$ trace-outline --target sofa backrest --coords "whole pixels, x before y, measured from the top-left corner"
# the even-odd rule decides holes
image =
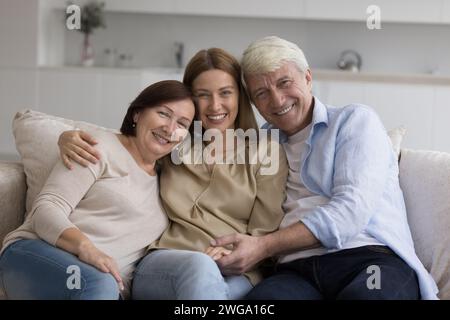
[[[408,217],[408,221],[411,231],[417,255],[426,268],[434,278],[440,291],[438,295],[440,299],[450,299],[450,153],[402,149],[400,165],[400,183],[404,196]]]

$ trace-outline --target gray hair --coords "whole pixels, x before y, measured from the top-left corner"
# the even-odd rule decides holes
[[[272,72],[281,67],[287,62],[293,62],[301,72],[305,72],[310,68],[302,50],[297,45],[293,43],[275,36],[268,36],[251,43],[244,52],[241,62],[242,76],[246,74],[256,74]]]

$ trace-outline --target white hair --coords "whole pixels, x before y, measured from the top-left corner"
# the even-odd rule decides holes
[[[297,45],[293,43],[275,36],[268,36],[251,43],[244,52],[241,62],[242,76],[245,74],[256,74],[272,72],[281,67],[287,62],[293,62],[301,72],[305,72],[310,68],[302,50]]]

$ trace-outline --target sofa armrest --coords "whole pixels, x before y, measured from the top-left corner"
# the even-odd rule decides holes
[[[26,185],[26,180],[22,163],[12,162],[4,162],[0,161],[0,247],[4,237],[6,234],[15,229],[22,224],[25,212],[25,201],[27,188]]]

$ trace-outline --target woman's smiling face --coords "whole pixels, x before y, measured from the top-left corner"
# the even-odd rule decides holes
[[[233,77],[229,74],[221,70],[215,69],[205,71],[198,75],[193,82],[192,87],[197,107],[198,115],[198,120],[202,120],[202,125],[204,129],[217,129],[224,133],[226,129],[233,129],[238,112],[239,100],[239,89]]]
[[[144,152],[148,152],[160,158],[171,152],[171,151],[188,132],[188,129],[195,115],[195,109],[193,101],[189,99],[169,102],[150,108],[147,108],[133,117],[136,124],[136,140],[139,148]]]

